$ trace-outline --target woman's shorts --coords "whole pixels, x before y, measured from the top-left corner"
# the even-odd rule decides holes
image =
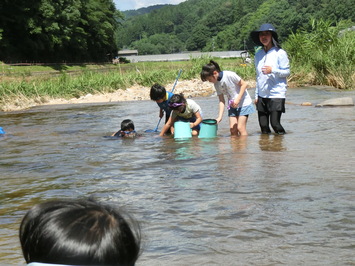
[[[285,113],[285,98],[264,98],[258,97],[258,101],[256,105],[258,112],[269,113],[275,111],[277,111]]]
[[[228,115],[229,117],[246,116],[255,112],[255,108],[254,108],[253,104],[251,104],[249,105],[244,107],[236,108],[230,108],[228,111]]]

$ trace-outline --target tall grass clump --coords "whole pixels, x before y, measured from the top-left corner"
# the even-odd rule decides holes
[[[306,83],[317,85],[327,85],[342,89],[355,89],[355,31],[347,30],[352,23],[347,21],[342,21],[336,24],[325,20],[316,20],[312,19],[308,28],[303,28],[289,36],[283,47],[288,53],[291,63],[293,79],[298,80],[301,86]]]

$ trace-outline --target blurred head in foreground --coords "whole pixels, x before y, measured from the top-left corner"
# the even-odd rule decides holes
[[[36,262],[42,263],[76,265],[134,265],[140,254],[140,241],[141,241],[139,225],[127,214],[110,205],[90,200],[57,200],[38,204],[31,208],[24,217],[21,223],[20,230],[20,241],[24,257],[27,263]]]

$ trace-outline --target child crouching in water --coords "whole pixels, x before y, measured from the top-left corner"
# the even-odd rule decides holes
[[[195,136],[199,134],[200,126],[201,121],[202,123],[201,109],[199,105],[195,101],[191,99],[185,99],[183,94],[174,94],[171,98],[169,102],[169,106],[172,112],[170,117],[164,126],[159,136],[163,136],[167,132],[170,127],[172,135],[174,132],[173,124],[177,121],[190,122],[190,127],[192,130],[192,135]]]
[[[129,119],[126,119],[121,122],[121,129],[112,135],[112,136],[117,137],[133,138],[136,137],[136,133],[133,121]]]
[[[231,135],[242,136],[248,135],[246,128],[246,126],[249,114],[255,113],[255,109],[253,105],[252,100],[247,90],[247,83],[234,72],[230,71],[221,71],[219,65],[211,59],[209,63],[202,67],[201,76],[201,81],[208,81],[214,84],[215,89],[219,98],[219,114],[217,120],[216,118],[218,124],[222,119],[224,111],[225,103],[224,95],[226,95],[228,99],[228,105],[227,103],[230,129]]]

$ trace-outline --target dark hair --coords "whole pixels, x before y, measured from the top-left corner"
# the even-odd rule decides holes
[[[210,60],[210,62],[202,67],[202,70],[200,74],[202,82],[207,80],[207,77],[212,76],[214,73],[214,71],[221,72],[221,70],[217,62]]]
[[[187,102],[183,94],[181,93],[179,94],[175,94],[170,98],[169,103],[169,107],[172,109],[177,109],[177,107],[171,107],[172,104],[177,103],[182,103],[186,105]]]
[[[126,119],[122,121],[121,124],[121,130],[124,131],[134,130],[135,129],[133,121],[129,119]]]
[[[150,96],[151,100],[157,101],[155,100],[163,99],[166,95],[166,88],[159,84],[154,84],[151,88],[150,92]]]
[[[20,228],[20,240],[24,257],[27,263],[34,262],[75,265],[134,265],[139,256],[141,238],[139,225],[128,215],[109,205],[96,202],[92,200],[57,200],[35,205],[33,208],[29,210],[22,220]]]

